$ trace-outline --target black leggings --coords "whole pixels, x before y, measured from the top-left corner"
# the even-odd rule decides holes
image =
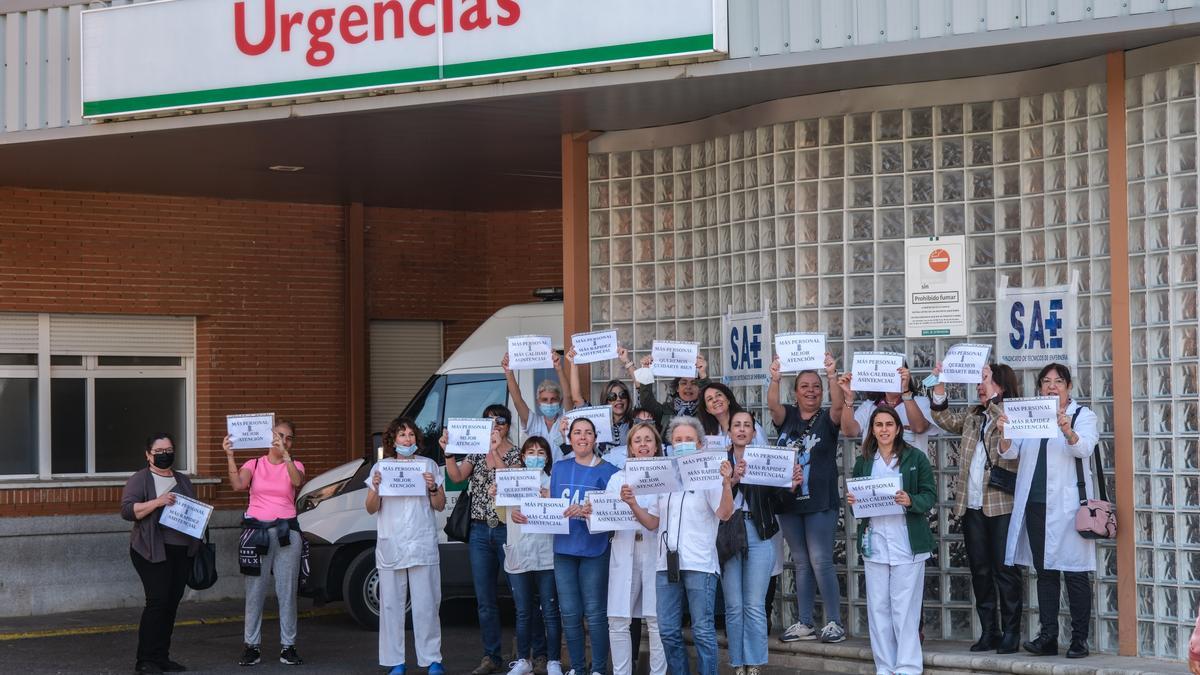
[[[1088,641],[1092,603],[1092,588],[1088,572],[1064,572],[1044,568],[1045,546],[1046,504],[1030,502],[1026,505],[1025,522],[1032,556],[1037,575],[1037,590],[1039,606],[1040,634],[1057,640],[1059,635],[1060,576],[1065,577],[1071,620],[1072,640],[1086,645]]]
[[[166,560],[158,563],[151,563],[131,548],[130,555],[134,567],[142,582],[146,598],[138,633],[137,660],[162,663],[168,660],[171,640],[178,606],[182,597],[190,570],[191,558],[187,556],[188,546],[166,545]]]

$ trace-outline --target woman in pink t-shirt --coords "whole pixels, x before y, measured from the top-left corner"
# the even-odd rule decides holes
[[[300,665],[302,661],[296,652],[297,594],[303,544],[296,516],[295,495],[304,480],[304,465],[290,456],[296,428],[289,420],[281,420],[274,428],[274,440],[268,454],[245,462],[239,469],[235,464],[231,437],[225,437],[223,445],[226,454],[229,479],[234,490],[249,490],[249,503],[242,524],[239,559],[246,582],[244,650],[238,665],[247,666],[257,664],[261,658],[261,620],[267,592],[272,576],[279,605],[281,650],[279,660],[286,665]]]

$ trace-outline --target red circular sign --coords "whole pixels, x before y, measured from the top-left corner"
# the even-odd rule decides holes
[[[944,249],[938,248],[931,252],[928,259],[928,263],[931,269],[936,272],[943,272],[947,270],[950,264],[950,254]]]

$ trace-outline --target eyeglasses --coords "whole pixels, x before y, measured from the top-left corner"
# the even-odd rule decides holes
[[[623,391],[618,391],[616,392],[612,392],[607,395],[606,401],[610,402],[618,400],[629,400],[629,394]]]
[[[494,416],[490,418],[493,419],[497,425],[504,425],[506,426],[510,424],[509,418]]]
[[[152,455],[158,455],[174,453],[175,449],[173,447],[169,448],[159,448],[151,450],[150,453]]]

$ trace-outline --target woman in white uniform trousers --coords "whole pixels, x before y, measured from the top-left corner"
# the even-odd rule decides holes
[[[1041,441],[1026,439],[1014,442],[1001,457],[1020,460],[1013,512],[1007,539],[1005,564],[1036,568],[1041,630],[1036,638],[1023,644],[1026,650],[1036,655],[1056,655],[1059,630],[1060,572],[1065,576],[1072,624],[1072,638],[1066,657],[1078,658],[1086,657],[1093,590],[1087,574],[1096,570],[1095,542],[1079,535],[1075,528],[1075,518],[1080,505],[1077,483],[1076,459],[1080,460],[1087,498],[1095,498],[1097,477],[1093,475],[1091,457],[1098,440],[1097,416],[1070,398],[1071,372],[1062,364],[1049,364],[1039,374],[1037,380],[1040,395],[1059,397],[1058,436]]]
[[[435,512],[445,508],[444,474],[433,460],[416,454],[422,445],[420,431],[411,419],[398,416],[389,426],[383,437],[384,457],[369,473],[366,511],[377,516],[376,560],[379,582],[380,625],[379,630],[379,664],[390,668],[389,675],[405,675],[405,618],[406,596],[411,598],[415,647],[418,663],[432,675],[443,675],[439,610],[441,596],[440,565]],[[421,462],[426,465],[423,475],[427,494],[417,496],[380,496],[379,489],[382,479],[380,465],[399,461]]]
[[[924,454],[903,440],[900,416],[890,407],[880,407],[873,412],[869,420],[869,433],[853,469],[854,478],[900,476],[902,489],[895,494],[895,503],[904,508],[904,514],[876,516],[858,522],[858,547],[864,558],[869,632],[877,675],[917,675],[923,671],[923,658],[919,632],[925,563],[929,558],[934,544],[926,513],[936,502],[936,491],[931,464]],[[847,502],[852,508],[855,500],[853,493],[847,493]]]
[[[632,643],[630,628],[631,618],[643,618],[649,632],[650,644],[649,672],[653,675],[664,675],[668,670],[659,631],[655,607],[658,549],[658,532],[643,527],[635,531],[629,529],[614,533],[609,565],[608,606],[609,639],[612,656],[613,675],[631,675],[636,661],[636,648]],[[653,420],[634,424],[629,435],[629,457],[649,457],[662,455],[662,441]],[[622,500],[637,502],[644,510],[657,502],[657,495],[635,496],[626,485],[624,470],[611,477],[607,490],[621,494]]]

